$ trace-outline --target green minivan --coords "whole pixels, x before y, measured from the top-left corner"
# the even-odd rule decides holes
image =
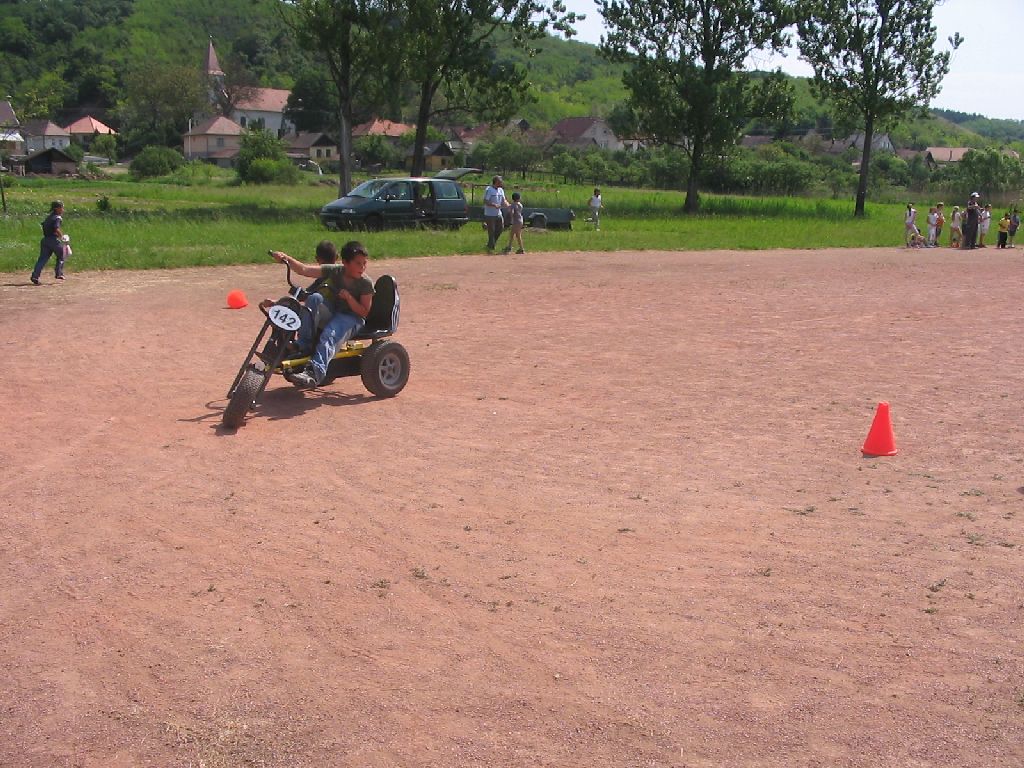
[[[410,227],[422,225],[456,229],[469,221],[468,207],[461,185],[453,178],[445,178],[440,175],[432,178],[418,177],[397,177],[372,179],[358,185],[345,196],[325,205],[319,213],[321,223],[330,230],[355,229],[379,230],[392,227]]]

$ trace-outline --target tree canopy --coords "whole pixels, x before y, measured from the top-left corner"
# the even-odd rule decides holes
[[[750,119],[788,108],[792,98],[785,93],[782,74],[753,81],[744,75],[745,63],[752,52],[765,49],[781,50],[789,39],[785,32],[792,19],[791,5],[783,0],[599,0],[599,7],[609,29],[601,49],[613,60],[628,63],[625,81],[638,126],[643,135],[659,143],[682,147],[689,157],[690,163],[684,211],[693,212],[699,210],[698,183],[707,155],[719,153],[734,144]]]
[[[864,215],[873,138],[877,128],[894,123],[916,108],[924,108],[940,90],[942,80],[949,71],[950,52],[935,52],[937,32],[932,20],[936,0],[801,0],[798,26],[800,55],[814,68],[813,86],[819,95],[831,102],[836,114],[857,119],[863,132],[863,147],[854,215]],[[958,35],[949,41],[954,48],[961,42]]]

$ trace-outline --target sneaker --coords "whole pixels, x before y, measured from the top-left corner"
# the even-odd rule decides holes
[[[64,280],[66,276],[62,275],[57,275],[56,274],[55,279],[60,280]]]
[[[41,285],[41,282],[39,278],[35,277],[30,277],[32,284],[37,286]]]
[[[316,379],[306,370],[298,372],[285,371],[284,378],[297,387],[302,388],[313,388],[317,386]]]

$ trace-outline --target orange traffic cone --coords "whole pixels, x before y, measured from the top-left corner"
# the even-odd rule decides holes
[[[892,456],[898,453],[895,443],[895,438],[890,415],[888,402],[879,402],[875,416],[861,452],[866,456]]]
[[[238,309],[243,308],[248,305],[248,302],[244,292],[238,288],[229,292],[227,296],[227,304],[230,309]]]

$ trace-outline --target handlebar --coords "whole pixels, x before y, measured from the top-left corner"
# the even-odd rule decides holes
[[[289,262],[283,262],[286,268],[286,280],[291,288],[294,289],[299,288],[292,282],[291,275],[291,270]],[[274,251],[269,249],[267,254],[273,256]]]

